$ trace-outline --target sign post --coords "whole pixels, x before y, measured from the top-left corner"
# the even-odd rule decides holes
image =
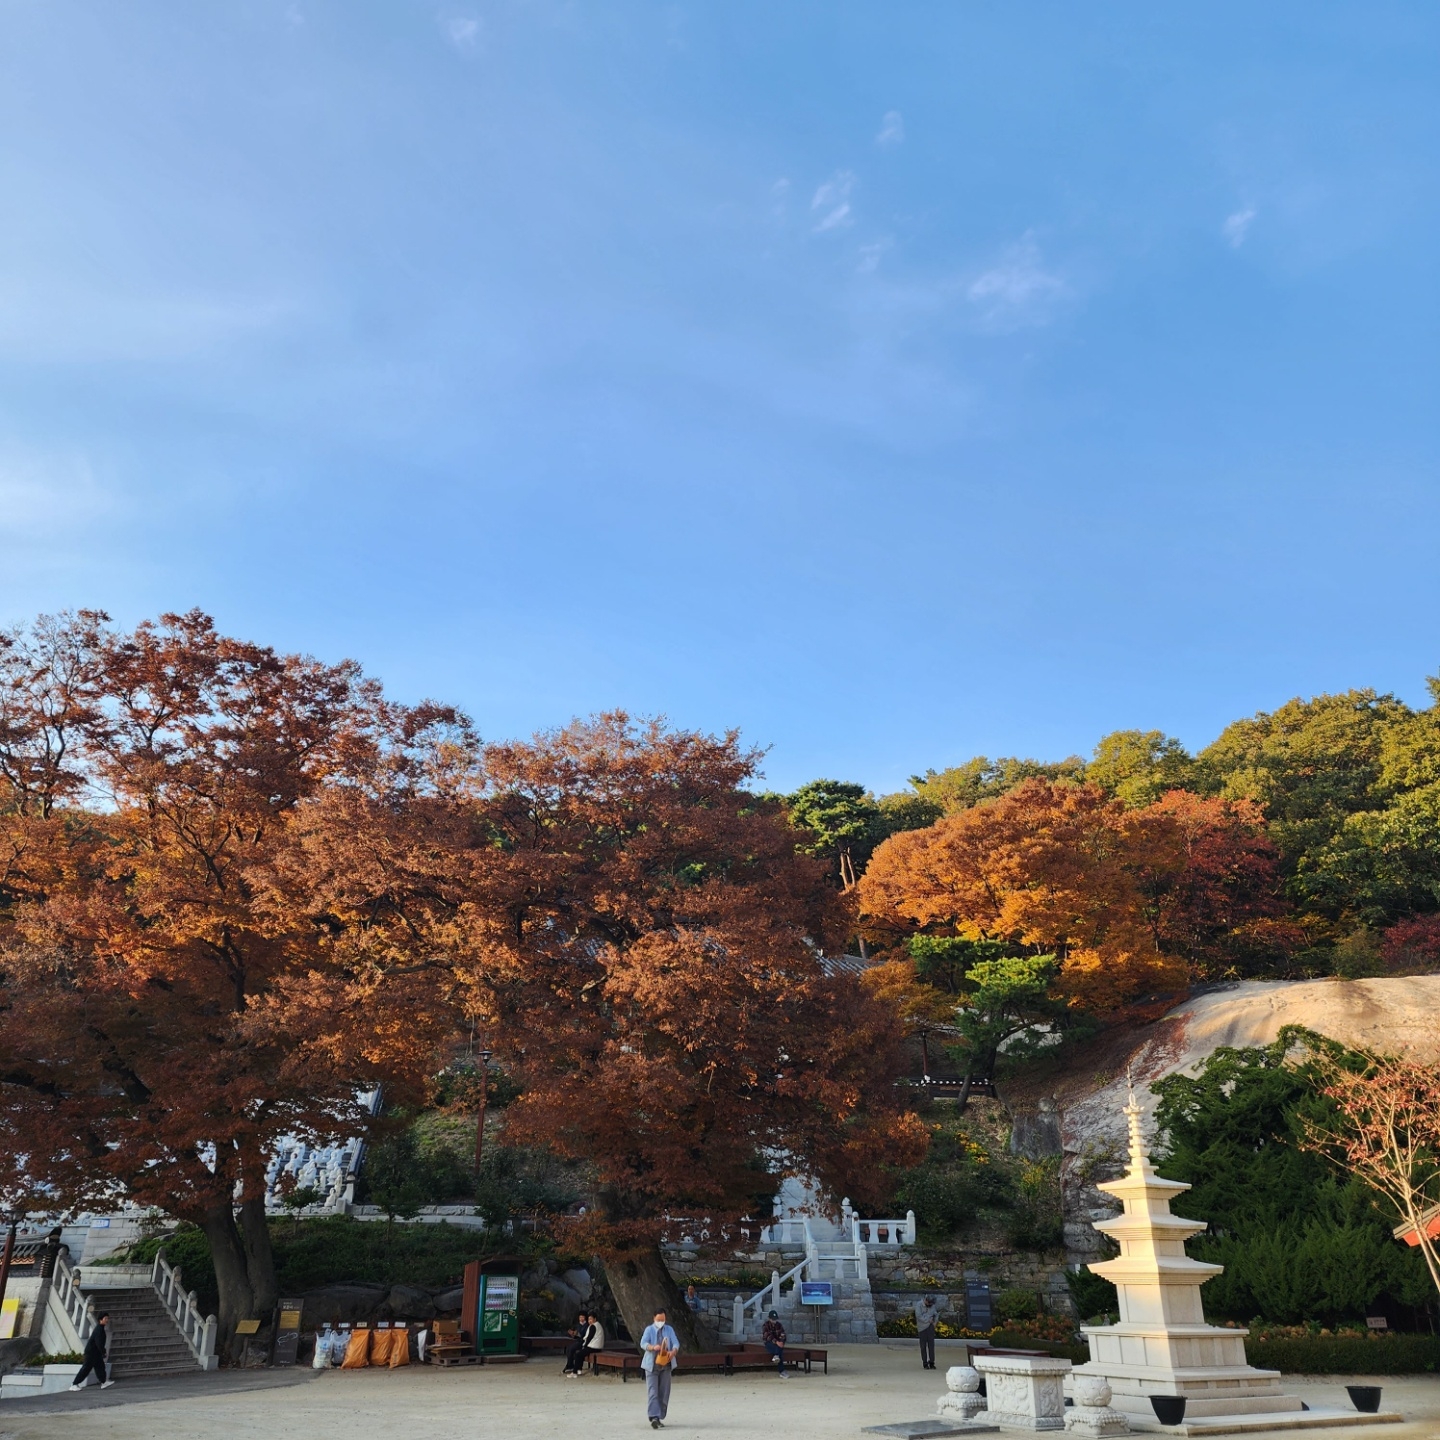
[[[800,1303],[812,1307],[813,1323],[813,1339],[818,1343],[820,1336],[820,1315],[822,1308],[832,1306],[834,1302],[832,1281],[801,1281],[800,1286]]]
[[[273,1363],[277,1366],[290,1366],[296,1364],[300,1334],[303,1301],[299,1299],[281,1299],[279,1303]]]

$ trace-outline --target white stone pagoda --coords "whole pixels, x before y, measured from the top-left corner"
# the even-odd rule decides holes
[[[1118,1286],[1119,1324],[1082,1327],[1093,1357],[1074,1374],[1102,1376],[1112,1390],[1111,1406],[1125,1414],[1133,1428],[1186,1435],[1399,1421],[1401,1415],[1306,1409],[1299,1398],[1283,1393],[1279,1372],[1254,1368],[1247,1363],[1244,1343],[1248,1330],[1210,1326],[1204,1319],[1200,1287],[1224,1268],[1190,1258],[1183,1242],[1205,1229],[1205,1224],[1171,1214],[1170,1201],[1191,1186],[1159,1177],[1152,1168],[1141,1129],[1141,1109],[1131,1088],[1125,1112],[1128,1121],[1130,1165],[1123,1178],[1097,1187],[1122,1201],[1123,1214],[1094,1226],[1120,1243],[1119,1257],[1088,1267]],[[1185,1418],[1178,1426],[1159,1425],[1150,1402],[1151,1395],[1186,1397]]]

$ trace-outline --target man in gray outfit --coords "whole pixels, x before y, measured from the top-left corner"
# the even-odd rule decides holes
[[[936,1369],[935,1343],[937,1322],[942,1309],[940,1296],[928,1295],[914,1304],[914,1310],[923,1368]]]

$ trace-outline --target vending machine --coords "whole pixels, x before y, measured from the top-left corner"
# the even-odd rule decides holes
[[[475,1349],[480,1356],[516,1356],[519,1352],[519,1312],[520,1284],[518,1268],[512,1269],[503,1261],[472,1262],[465,1268],[462,1327],[474,1337]]]
[[[477,1330],[479,1343],[477,1348],[485,1355],[517,1355],[519,1348],[519,1306],[520,1284],[518,1275],[481,1274],[480,1321]]]

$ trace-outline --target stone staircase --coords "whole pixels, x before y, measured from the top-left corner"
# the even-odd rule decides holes
[[[112,1332],[109,1347],[110,1361],[115,1379],[129,1379],[197,1372],[198,1367],[196,1359],[167,1309],[151,1286],[129,1289],[98,1288],[88,1295],[97,1313],[108,1310]]]

